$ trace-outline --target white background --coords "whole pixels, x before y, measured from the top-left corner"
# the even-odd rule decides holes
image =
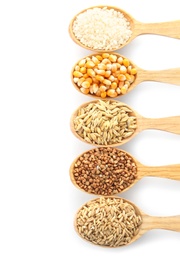
[[[82,57],[91,53],[75,44],[68,35],[68,26],[74,15],[85,8],[100,4],[117,6],[125,10],[140,22],[159,22],[176,20],[180,19],[178,0],[165,1],[161,0],[146,1],[142,0],[101,1],[97,0],[84,1],[80,4],[75,1],[38,0],[24,1],[0,0],[0,7],[0,260],[30,260],[45,260],[70,259],[71,255],[74,259],[109,259],[122,257],[129,259],[136,258],[149,260],[154,259],[179,259],[180,255],[179,247],[180,239],[180,233],[164,230],[153,230],[148,232],[136,242],[128,246],[113,249],[94,246],[83,240],[74,232],[73,222],[75,213],[82,204],[95,197],[82,192],[73,186],[69,177],[69,168],[72,161],[81,153],[93,147],[79,141],[70,131],[69,123],[72,112],[82,103],[91,99],[75,90],[70,79],[70,71],[75,62]],[[167,179],[147,177],[141,180],[127,192],[122,193],[121,196],[130,200],[146,213],[152,215],[161,216],[180,215],[180,182]],[[156,70],[180,67],[180,44],[179,40],[161,36],[151,35],[142,35],[134,39],[130,44],[118,51],[142,68],[149,70]],[[142,115],[148,117],[160,117],[180,115],[180,87],[175,85],[152,82],[143,82],[127,95],[117,99],[126,103]],[[149,130],[139,133],[132,141],[120,147],[133,155],[137,160],[146,165],[163,165],[180,163],[180,136],[156,130]]]

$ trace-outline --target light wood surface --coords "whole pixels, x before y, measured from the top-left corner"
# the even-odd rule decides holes
[[[145,23],[138,21],[131,16],[130,14],[123,10],[117,7],[113,6],[109,6],[105,5],[105,6],[100,5],[98,6],[93,6],[85,9],[80,12],[73,17],[69,25],[69,32],[70,36],[74,42],[84,48],[90,50],[94,50],[84,45],[74,36],[72,28],[74,21],[79,14],[84,12],[89,9],[91,9],[95,7],[99,7],[101,8],[106,7],[109,9],[113,8],[114,9],[123,13],[126,18],[130,23],[131,25],[132,35],[129,40],[118,48],[119,49],[123,48],[125,46],[135,38],[140,35],[145,34],[153,34],[160,35],[173,38],[180,39],[180,20],[163,22],[157,23]],[[103,50],[97,50],[95,51],[103,52]],[[113,49],[109,51],[114,51],[117,49]]]
[[[128,89],[127,93],[128,93],[132,90],[140,83],[144,81],[153,81],[167,83],[176,85],[180,85],[180,68],[172,68],[164,70],[145,70],[137,66],[136,64],[127,57],[125,57],[125,56],[115,52],[111,53],[114,54],[118,57],[127,58],[128,58],[128,59],[134,68],[135,67],[137,70],[137,74],[135,75],[135,79]],[[72,83],[76,90],[85,95],[95,98],[99,98],[98,96],[90,94],[91,93],[87,94],[82,93],[76,83],[75,84],[73,78],[73,73],[77,64],[78,64],[80,60],[85,59],[85,58],[94,56],[98,54],[103,54],[101,53],[92,53],[92,54],[85,56],[78,60],[73,66],[71,72],[71,79]],[[122,96],[122,94],[118,95],[121,96]]]
[[[120,193],[122,193],[128,190],[133,186],[135,185],[137,181],[138,181],[144,177],[153,177],[166,178],[174,180],[180,180],[180,164],[173,165],[155,166],[147,166],[142,164],[129,153],[123,150],[118,148],[113,148],[115,149],[119,152],[122,152],[126,154],[133,159],[133,160],[137,167],[137,177],[132,184],[125,189]],[[91,152],[98,148],[92,148],[82,153],[75,158],[71,164],[69,170],[70,179],[74,186],[80,190],[87,193],[92,194],[88,192],[79,187],[79,186],[76,182],[73,172],[74,172],[74,168],[76,163],[80,157],[81,157],[85,154]],[[96,194],[94,195],[98,195],[100,194]]]
[[[119,143],[112,144],[110,145],[106,145],[107,147],[110,146],[112,147],[119,146],[126,143],[136,136],[139,133],[144,130],[152,129],[157,130],[166,131],[175,134],[180,134],[180,116],[176,116],[161,118],[146,118],[141,115],[131,108],[131,107],[124,103],[120,102],[117,99],[116,102],[118,102],[123,105],[121,106],[125,106],[127,107],[133,111],[131,115],[136,116],[137,120],[137,127],[134,133],[129,137],[125,139],[124,139]],[[79,136],[75,130],[73,121],[77,114],[77,111],[81,108],[88,105],[90,103],[95,103],[99,101],[95,99],[84,103],[79,106],[72,114],[70,120],[70,128],[73,134],[80,140],[91,145],[99,147],[105,145],[101,145],[89,143]],[[105,99],[107,100],[114,101],[111,99]]]
[[[139,239],[142,235],[149,231],[153,229],[160,229],[169,230],[177,232],[180,232],[180,215],[174,216],[160,217],[162,216],[152,216],[148,215],[138,208],[135,204],[130,201],[126,199],[122,198],[124,200],[123,201],[128,203],[132,205],[135,209],[136,213],[142,217],[142,224],[140,225],[138,233],[132,239],[129,243],[124,246],[126,246],[134,242]],[[78,212],[86,203],[82,205],[75,215],[74,220],[74,227],[78,235],[82,238],[78,232],[77,226],[76,223],[76,217]],[[112,197],[120,200],[121,198],[116,196],[106,196],[108,197]],[[89,200],[92,201],[99,200],[99,198],[94,198],[96,199]]]

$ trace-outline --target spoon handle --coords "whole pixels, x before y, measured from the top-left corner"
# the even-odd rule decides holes
[[[136,35],[145,34],[155,34],[169,37],[173,38],[180,39],[180,20],[176,20],[176,21],[163,22],[157,23],[143,23],[136,21],[135,26],[135,33]]]
[[[166,83],[178,85],[180,85],[180,68],[174,68],[170,69],[155,71],[149,71],[141,69],[139,70],[138,77],[139,82],[146,81],[154,81]]]
[[[178,216],[163,217],[145,216],[143,218],[143,225],[144,225],[143,229],[149,230],[154,229],[164,229],[173,231],[180,232],[180,215]]]
[[[174,117],[158,118],[146,118],[142,117],[138,119],[139,131],[149,129],[153,129],[165,131],[176,134],[180,134],[180,116],[172,116]]]
[[[142,177],[148,176],[152,177],[156,177],[167,178],[174,180],[180,180],[180,164],[175,165],[159,166],[150,166],[138,165],[138,169],[141,176]]]

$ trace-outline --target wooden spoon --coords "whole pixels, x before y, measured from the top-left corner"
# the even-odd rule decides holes
[[[90,172],[88,175],[88,179],[94,179],[95,176],[95,182],[98,178],[100,185],[103,180],[104,182],[107,180],[111,182],[106,182],[106,187],[108,187],[104,189],[100,188],[97,190],[100,192],[96,192],[92,185],[97,184],[94,182],[88,185],[92,188],[90,192],[80,187],[77,182],[74,174],[76,173],[77,165],[77,161],[85,155],[84,161],[86,159],[86,165],[90,164],[94,164],[94,170],[99,169],[101,165],[103,165],[103,160],[97,159],[102,161],[95,165],[95,162],[90,161],[88,162],[89,157],[85,154],[90,154],[97,153],[97,150],[99,150],[99,154],[101,154],[101,158],[103,153],[101,148],[93,148],[81,154],[72,162],[69,170],[70,176],[71,181],[76,187],[82,191],[92,194],[104,196],[108,195],[109,196],[118,194],[128,190],[138,181],[144,177],[155,177],[168,178],[174,180],[180,180],[180,164],[175,165],[157,166],[147,166],[142,164],[126,151],[116,148],[112,148],[115,149],[117,153],[116,154],[116,158],[113,160],[116,161],[117,159],[117,154],[123,153],[123,156],[128,155],[126,156],[131,157],[132,161],[136,166],[136,177],[132,176],[134,179],[130,179],[130,183],[127,179],[125,188],[116,187],[113,182],[114,178],[108,176],[113,175],[117,175],[111,170],[107,169],[110,173],[104,180],[101,175],[105,175],[105,171],[101,172],[100,169],[98,174]],[[117,168],[119,169],[121,168],[124,172],[128,172],[128,170],[124,170],[120,164],[116,162]],[[83,168],[81,164],[82,170],[87,170],[92,171],[88,168]],[[106,146],[104,152],[104,156],[107,155]],[[108,192],[111,188],[112,193]],[[105,189],[107,193],[105,195]],[[117,178],[115,181],[117,182]],[[116,190],[116,192],[113,191]],[[82,175],[81,176],[82,179]]]
[[[90,50],[94,50],[102,52],[106,49],[99,49],[91,48],[82,44],[75,36],[72,29],[74,21],[79,14],[84,12],[95,7],[97,7],[102,8],[107,7],[107,9],[113,9],[122,13],[127,20],[129,21],[132,33],[131,37],[122,45],[117,48],[112,49],[107,51],[114,51],[121,48],[125,46],[129,43],[136,37],[143,34],[154,34],[159,35],[180,39],[180,20],[171,21],[167,22],[153,23],[143,23],[136,20],[130,15],[125,11],[117,7],[111,6],[103,6],[99,5],[101,6],[94,6],[83,10],[74,16],[70,23],[69,28],[69,32],[70,36],[74,42],[82,47],[87,49]]]
[[[138,216],[141,216],[142,222],[137,231],[137,234],[125,245],[128,245],[134,242],[138,239],[145,233],[150,230],[155,229],[162,229],[180,232],[180,215],[175,216],[163,217],[151,216],[146,214],[142,211],[134,204],[130,201],[123,198],[123,202],[126,202],[134,207],[135,211]],[[104,246],[109,247],[106,245],[101,245],[97,243],[91,241],[85,237],[84,238],[82,232],[79,231],[77,221],[77,216],[79,212],[83,207],[87,205],[88,208],[88,203],[92,203],[100,200],[102,198],[96,198],[91,200],[83,205],[81,207],[77,212],[75,216],[74,222],[74,226],[76,231],[79,236],[89,242],[100,246]],[[122,200],[122,198],[114,196],[109,196],[109,198],[113,198],[116,200]],[[110,233],[115,236],[116,238],[117,234]],[[98,229],[98,225],[94,225],[96,226],[94,227]],[[95,216],[91,216],[92,221],[94,217]],[[115,232],[115,229],[112,229],[112,232]],[[116,246],[108,246],[111,247],[118,247]],[[112,222],[108,224],[111,226]],[[104,220],[103,223],[107,223]],[[101,232],[104,232],[103,228]],[[116,225],[117,221],[116,223],[113,223]]]
[[[153,81],[166,83],[180,85],[180,68],[174,68],[162,70],[145,70],[139,67],[131,61],[128,59],[129,61],[133,68],[136,68],[137,72],[134,80],[130,85],[128,88],[126,93],[130,92],[133,89],[139,84],[144,81]],[[74,65],[71,72],[71,80],[76,90],[83,94],[93,97],[98,98],[100,97],[95,94],[91,94],[90,92],[86,94],[80,90],[81,86],[78,86],[78,84],[74,82],[74,78],[73,73],[74,72],[76,67],[79,63],[80,61],[85,59],[89,57],[90,58],[99,54],[102,55],[102,53],[93,53],[82,58],[77,62]],[[121,57],[124,59],[127,59],[126,57],[118,53],[109,53],[116,55],[118,58]],[[122,96],[123,94],[121,93],[116,96]]]
[[[126,107],[132,111],[131,115],[135,117],[136,117],[137,122],[137,126],[132,135],[128,137],[121,140],[121,142],[113,143],[109,143],[105,145],[103,144],[98,144],[97,142],[93,141],[88,141],[81,137],[77,132],[74,127],[74,120],[77,116],[78,111],[83,108],[92,103],[101,103],[99,102],[104,100],[93,100],[82,104],[75,110],[71,116],[70,123],[70,128],[73,134],[80,140],[84,142],[92,145],[101,146],[109,146],[113,147],[114,146],[118,146],[124,144],[129,141],[139,133],[144,130],[151,129],[153,129],[165,131],[175,134],[180,134],[180,116],[176,116],[161,118],[146,118],[139,114],[129,106],[124,103],[120,102],[116,100],[111,100],[107,99],[104,101],[115,102],[116,102],[121,105]],[[105,131],[101,131],[102,133]],[[93,118],[92,121],[94,120]]]

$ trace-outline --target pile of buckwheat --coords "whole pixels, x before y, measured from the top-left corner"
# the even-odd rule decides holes
[[[133,205],[126,201],[120,198],[114,197],[101,197],[90,201],[83,206],[81,208],[77,213],[75,221],[75,226],[77,231],[82,238],[97,245],[113,247],[116,247],[128,244],[138,232],[140,226],[142,222],[142,218],[140,214],[136,212],[136,210]]]
[[[74,165],[72,172],[75,181],[78,186],[86,192],[98,195],[103,195],[105,196],[120,193],[125,189],[129,187],[135,180],[137,176],[137,169],[136,164],[132,158],[125,152],[121,150],[109,147],[100,147],[88,151],[84,153],[78,158]]]

